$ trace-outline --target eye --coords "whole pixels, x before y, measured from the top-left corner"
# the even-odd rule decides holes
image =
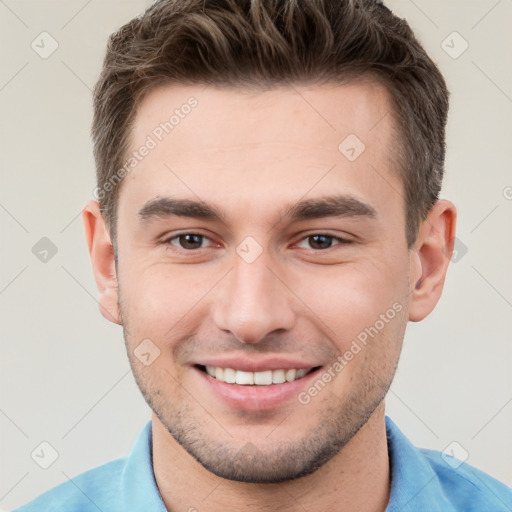
[[[175,235],[161,242],[165,245],[172,245],[190,251],[196,249],[200,249],[205,247],[201,247],[204,240],[210,240],[204,235],[193,233],[184,233],[177,235]],[[174,243],[175,240],[178,243]]]
[[[207,236],[196,233],[182,233],[168,238],[163,241],[162,244],[171,246],[188,251],[193,251],[208,247],[202,244],[206,241],[211,242],[210,247],[213,243]],[[310,246],[301,248],[311,249],[315,251],[324,251],[338,245],[346,245],[352,243],[351,241],[337,236],[319,233],[315,233],[302,238],[298,245],[303,244],[305,241]]]
[[[333,240],[337,242],[335,245],[343,245],[350,244],[351,241],[333,235],[317,233],[317,234],[308,235],[301,240],[301,243],[310,240],[309,245],[311,249],[316,250],[325,250],[333,247],[333,241]]]

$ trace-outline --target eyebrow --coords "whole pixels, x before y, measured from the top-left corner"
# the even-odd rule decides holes
[[[375,208],[351,195],[335,195],[318,198],[303,200],[286,207],[280,216],[281,220],[297,221],[329,217],[363,217],[374,219],[378,216]],[[157,197],[146,202],[138,213],[139,218],[144,224],[155,218],[163,218],[171,216],[187,217],[220,222],[227,225],[227,220],[224,214],[215,206],[202,201],[169,197]]]

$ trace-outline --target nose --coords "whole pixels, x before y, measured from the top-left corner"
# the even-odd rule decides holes
[[[248,263],[235,253],[234,260],[234,267],[223,282],[215,299],[214,304],[213,320],[218,328],[229,333],[243,343],[255,344],[262,340],[275,331],[290,330],[295,320],[295,314],[292,308],[292,299],[293,295],[285,280],[275,269],[265,251],[255,261]]]

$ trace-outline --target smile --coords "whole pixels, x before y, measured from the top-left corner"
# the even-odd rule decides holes
[[[238,370],[231,368],[225,368],[210,366],[199,366],[199,368],[215,379],[228,384],[267,386],[275,384],[282,384],[286,382],[292,382],[302,378],[317,368],[314,367],[307,369],[281,369],[261,371],[255,372]]]

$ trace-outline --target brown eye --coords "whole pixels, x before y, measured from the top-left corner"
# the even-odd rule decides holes
[[[172,245],[182,249],[189,250],[201,249],[203,241],[208,238],[203,235],[192,233],[185,233],[183,234],[179,234],[167,239],[163,243],[167,245]]]
[[[307,248],[320,251],[328,249],[336,245],[343,245],[351,243],[349,241],[336,236],[325,234],[314,234],[303,238],[300,242],[307,241]],[[336,243],[332,244],[334,240]]]
[[[307,238],[310,240],[309,245],[314,249],[326,249],[332,246],[332,238],[334,237],[323,235],[313,235]]]
[[[181,247],[185,249],[195,249],[200,248],[203,238],[201,235],[189,234],[181,235],[177,237],[179,241]]]

